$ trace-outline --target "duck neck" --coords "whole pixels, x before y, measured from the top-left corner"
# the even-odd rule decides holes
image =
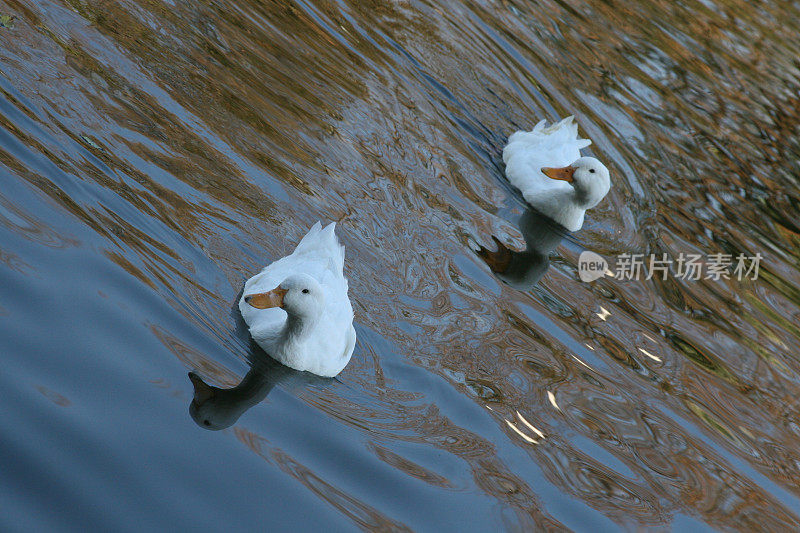
[[[573,187],[571,199],[572,203],[577,207],[581,209],[587,209],[592,206],[590,191],[589,189],[582,187],[578,187],[577,184],[573,183]]]
[[[317,316],[304,316],[287,312],[287,319],[281,332],[281,337],[284,342],[291,343],[299,342],[308,337],[317,321]]]
[[[563,212],[572,214],[575,210],[584,210],[582,206],[585,202],[586,198],[585,191],[573,187],[567,190],[560,191],[555,203],[558,209]]]
[[[543,195],[530,200],[529,203],[542,214],[570,231],[574,231],[580,228],[583,220],[583,216],[585,209],[580,205],[583,194],[577,191],[573,188],[557,190],[548,196]]]

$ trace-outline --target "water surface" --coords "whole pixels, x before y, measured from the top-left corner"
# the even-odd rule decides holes
[[[797,222],[800,101],[799,7],[790,2],[728,0],[668,1],[320,2],[10,1],[0,8],[0,80],[0,350],[3,354],[0,459],[3,531],[202,528],[465,530],[556,528],[582,529],[800,529],[800,363],[800,227]],[[244,279],[289,250],[316,220],[335,221],[345,246],[358,342],[352,361],[336,381],[280,373],[260,373],[227,428],[208,432],[190,416],[190,370],[211,386],[229,389],[266,363],[264,353],[252,346],[234,307]],[[505,182],[500,152],[510,132],[571,114],[612,172],[613,190],[576,234],[533,236],[547,246],[521,281],[495,274],[486,259],[499,245],[520,254],[531,239],[522,197]],[[577,258],[586,249],[610,258],[625,253],[763,254],[759,280],[578,280]]]

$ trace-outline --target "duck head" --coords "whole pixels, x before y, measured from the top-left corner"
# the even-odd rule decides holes
[[[312,319],[318,317],[325,305],[325,295],[321,285],[312,277],[306,274],[296,274],[287,278],[276,288],[268,292],[253,294],[245,296],[244,302],[257,309],[264,309],[278,307],[284,309],[288,315],[304,319]]]
[[[552,179],[566,181],[572,184],[575,192],[574,203],[582,209],[592,208],[600,202],[610,190],[611,183],[608,169],[598,159],[591,157],[581,157],[569,166],[561,168],[542,168],[541,170],[544,175]]]

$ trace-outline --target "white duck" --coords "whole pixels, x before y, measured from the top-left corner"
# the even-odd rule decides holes
[[[347,294],[348,284],[343,274],[344,250],[334,233],[335,222],[323,228],[318,221],[302,239],[293,253],[267,266],[258,274],[246,281],[239,308],[253,338],[268,354],[281,363],[296,370],[307,371],[323,377],[334,377],[349,363],[355,345],[356,334],[352,324],[353,310]]]
[[[519,131],[511,135],[503,152],[503,159],[506,165],[506,175],[511,183],[520,190],[527,203],[570,231],[577,231],[582,227],[585,211],[599,203],[609,191],[611,186],[608,169],[599,161],[591,157],[581,157],[579,150],[591,144],[590,140],[578,138],[577,126],[571,116],[551,126],[545,127],[545,120],[540,121],[531,132]]]

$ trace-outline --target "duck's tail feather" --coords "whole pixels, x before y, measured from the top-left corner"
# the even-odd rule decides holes
[[[296,248],[295,253],[303,253],[310,252],[331,258],[335,267],[341,272],[343,268],[344,260],[344,247],[339,242],[335,233],[335,221],[329,224],[323,228],[318,221],[301,240]]]
[[[574,120],[574,116],[569,116],[549,126],[545,126],[545,120],[538,122],[531,131],[517,131],[509,137],[508,142],[503,151],[503,161],[508,165],[509,161],[516,153],[525,152],[528,148],[537,147],[546,148],[554,146],[561,146],[574,147],[577,151],[588,146],[593,142],[588,139],[581,139],[578,135],[578,126]]]
[[[342,272],[344,264],[345,250],[344,245],[341,245],[335,233],[335,228],[336,222],[332,222],[322,230],[322,237],[326,242],[327,246],[329,246],[331,256],[339,272]]]
[[[312,226],[306,234],[300,241],[296,247],[295,252],[307,250],[308,248],[316,246],[318,242],[319,237],[322,227],[319,221]]]

